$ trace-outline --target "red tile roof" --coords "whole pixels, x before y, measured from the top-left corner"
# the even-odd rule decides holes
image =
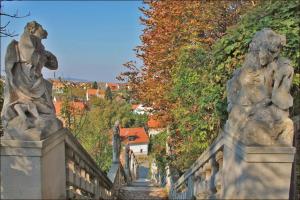
[[[131,110],[135,110],[138,106],[139,108],[139,104],[132,104],[131,108],[133,109]]]
[[[150,116],[148,122],[147,123],[149,128],[162,128],[163,126],[161,122],[154,118],[155,117]]]
[[[60,115],[61,113],[62,106],[62,102],[60,101],[56,101],[54,104],[56,115]]]
[[[140,127],[136,128],[120,128],[120,136],[122,140],[125,144],[142,144],[149,143],[149,138],[147,134],[146,133],[145,129],[143,127]],[[136,137],[135,140],[131,141],[128,140],[129,135],[130,136]]]
[[[119,89],[119,84],[117,83],[107,83],[107,86],[110,87],[111,90],[114,91]]]
[[[90,95],[96,95],[97,93],[97,89],[87,89],[87,94]]]
[[[71,110],[72,113],[79,114],[84,110],[88,107],[87,106],[84,102],[80,102],[72,101],[73,102],[69,102],[69,103]],[[54,103],[56,114],[57,115],[61,115],[61,111],[63,102],[61,101],[57,101]]]
[[[52,82],[54,90],[55,89],[64,88],[65,87],[64,83],[58,80],[53,80]]]
[[[104,95],[105,93],[105,91],[104,90],[96,89],[87,89],[87,94],[91,96],[95,95],[93,96],[100,95]]]

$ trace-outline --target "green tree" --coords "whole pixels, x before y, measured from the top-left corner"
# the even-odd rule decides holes
[[[98,85],[96,81],[94,81],[92,85],[93,90],[94,89],[97,89],[98,87]]]
[[[76,136],[85,148],[92,156],[99,165],[101,169],[107,172],[111,166],[112,158],[112,147],[111,140],[112,128],[116,120],[119,120],[121,127],[137,127],[144,126],[148,118],[144,115],[140,115],[134,114],[131,110],[131,105],[125,102],[119,102],[115,100],[110,100],[95,98],[92,105],[90,106],[90,110],[87,114],[85,121],[82,126],[82,128],[78,131]]]
[[[112,91],[111,91],[110,87],[107,87],[105,91],[105,99],[111,101],[112,101],[113,97]]]

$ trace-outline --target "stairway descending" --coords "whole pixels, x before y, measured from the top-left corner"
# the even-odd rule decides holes
[[[125,186],[120,189],[120,193],[124,200],[125,199],[131,199],[148,200],[152,199],[157,200],[167,200],[168,198],[168,196],[165,190],[162,188],[152,183],[147,179],[138,179],[130,184],[130,185]]]

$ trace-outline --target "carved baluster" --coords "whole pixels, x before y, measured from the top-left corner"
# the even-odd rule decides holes
[[[221,193],[222,183],[222,179],[223,173],[222,175],[223,161],[223,151],[218,151],[216,155],[216,161],[218,164],[218,171],[216,175],[216,176],[215,186],[217,191],[217,197],[220,197]]]
[[[206,191],[206,195],[208,195],[208,196],[212,194],[211,187],[211,182],[212,168],[211,161],[207,162],[204,166],[205,175]]]
[[[205,199],[207,195],[207,191],[206,187],[207,189],[206,178],[206,172],[204,168],[205,167],[201,167],[198,171],[200,176],[199,186],[198,187],[198,192],[196,196],[197,199]]]
[[[194,185],[194,193],[193,191],[195,198],[200,192],[201,176],[201,171],[199,171],[203,169],[201,168],[200,168],[194,173],[193,177]]]

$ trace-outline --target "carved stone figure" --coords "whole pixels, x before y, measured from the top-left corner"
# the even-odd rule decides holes
[[[120,134],[119,125],[119,121],[116,121],[116,122],[113,129],[113,162],[120,162],[120,151],[121,147]]]
[[[124,170],[128,181],[131,181],[130,165],[130,156],[131,152],[130,148],[128,144],[126,144],[125,149],[125,153],[124,155],[125,159]]]
[[[293,130],[293,122],[289,117],[289,113],[288,109],[293,105],[293,99],[289,92],[292,83],[293,73],[293,68],[290,64],[289,60],[279,56],[280,51],[286,40],[284,36],[277,34],[270,29],[266,28],[256,33],[251,43],[243,66],[235,71],[232,79],[228,81],[227,85],[228,103],[228,107],[229,117],[225,126],[225,131],[245,144],[254,146],[261,145],[266,146],[271,145],[288,146],[292,146]]]
[[[56,70],[58,67],[58,63],[56,57],[50,52],[46,50],[41,41],[43,39],[47,39],[47,32],[41,25],[34,21],[31,21],[25,27],[24,32],[21,36],[20,41],[13,40],[8,46],[5,58],[5,62],[6,82],[4,90],[4,103],[1,115],[4,128],[4,138],[9,139],[34,140],[40,140],[45,138],[50,134],[62,128],[62,123],[55,117],[55,109],[52,100],[52,84],[43,78],[41,71],[44,66],[52,70]]]

